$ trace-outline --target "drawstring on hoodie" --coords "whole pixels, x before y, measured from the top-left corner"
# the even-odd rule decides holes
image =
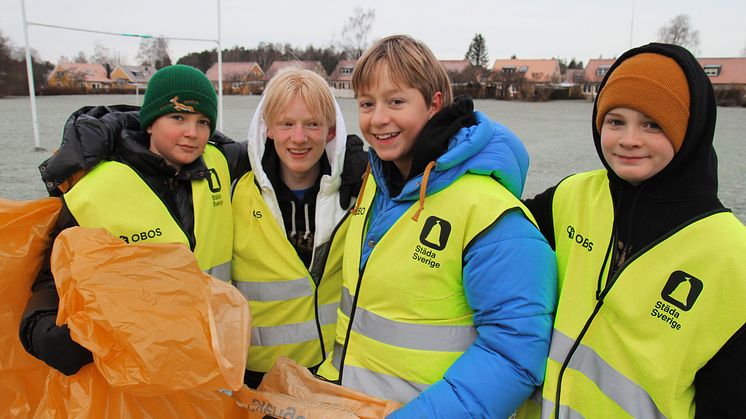
[[[435,161],[431,161],[426,167],[423,174],[423,178],[420,186],[419,203],[419,207],[411,219],[418,223],[420,213],[424,208],[424,203],[426,195],[426,189],[430,173],[437,163]],[[349,211],[354,215],[360,207],[367,182],[366,180],[372,170],[369,162],[366,170],[363,175],[363,180],[359,194],[354,207]]]
[[[371,172],[371,166],[369,161],[366,168],[366,169],[362,176],[362,182],[355,205],[350,211],[351,214],[355,214],[361,205],[365,189],[367,183],[367,179]]]
[[[434,160],[428,163],[425,169],[420,187],[419,202],[419,207],[411,219],[418,223],[419,216],[421,212],[424,208],[424,204],[427,184],[431,170],[435,167],[436,163]]]
[[[295,202],[292,200],[290,200],[291,208],[291,230],[290,237],[295,238],[296,234],[296,223],[295,219],[296,209]]]
[[[304,207],[305,230],[302,236],[297,232],[296,218],[296,205],[294,200],[290,200],[291,210],[291,231],[288,237],[295,247],[308,247],[312,233],[310,227],[309,204],[305,202]]]
[[[307,202],[304,205],[305,227],[305,232],[303,236],[303,240],[306,241],[308,240],[311,233],[310,229],[309,214],[309,206]]]

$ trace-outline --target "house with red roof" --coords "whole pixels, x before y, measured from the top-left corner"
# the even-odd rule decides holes
[[[237,94],[242,95],[261,94],[263,90],[265,82],[265,74],[257,62],[222,62],[222,72],[223,94]],[[214,63],[206,72],[206,76],[210,80],[217,92],[220,76],[219,78],[218,64]]]
[[[77,63],[58,63],[50,73],[47,78],[46,90],[50,93],[86,94],[105,93],[109,92],[112,82],[106,68],[101,64]]]
[[[329,83],[332,88],[342,90],[352,90],[352,74],[357,60],[340,60],[333,71],[329,76]]]
[[[455,73],[462,73],[470,67],[470,62],[465,59],[461,60],[439,60],[439,61],[448,74]]]
[[[485,86],[483,82],[488,78],[489,70],[479,67],[472,66],[469,60],[464,59],[460,60],[438,60],[445,69],[453,87],[453,92],[455,96],[467,94],[475,98],[485,98]]]
[[[697,58],[698,61],[708,76],[714,88],[718,105],[727,106],[741,106],[746,103],[746,58],[742,57],[738,58]]]
[[[616,58],[610,59],[602,59],[589,59],[588,63],[585,68],[583,76],[583,95],[589,99],[594,99],[597,93],[598,84],[601,82],[611,66],[616,60]]]
[[[562,80],[559,59],[522,59],[512,58],[510,59],[497,59],[493,66],[491,80],[494,84],[496,97],[506,99],[519,98],[523,99],[547,96],[553,85],[559,84]]]

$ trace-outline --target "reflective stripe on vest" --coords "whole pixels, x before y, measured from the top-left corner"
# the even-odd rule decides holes
[[[315,320],[310,320],[303,323],[290,324],[268,327],[252,327],[251,345],[264,346],[271,346],[284,345],[311,340],[318,339],[318,334]],[[319,307],[319,322],[322,324],[333,324],[336,320],[336,315],[337,305],[332,304],[328,304]]]
[[[618,372],[602,358],[590,347],[580,344],[576,350],[568,365],[569,369],[575,370],[582,374],[598,385],[602,393],[616,403],[627,413],[636,418],[665,418],[646,391],[637,384]],[[554,328],[549,358],[561,365],[576,341]],[[548,418],[551,410],[543,410]],[[543,403],[554,404],[548,400],[544,399]],[[568,412],[572,411],[571,407],[563,406],[567,408]]]
[[[466,301],[462,282],[463,252],[477,235],[494,224],[505,211],[523,207],[517,199],[491,177],[467,174],[445,189],[426,197],[418,222],[411,219],[418,207],[416,201],[381,239],[372,252],[362,274],[359,269],[362,242],[365,236],[367,218],[376,192],[375,180],[369,175],[359,209],[352,217],[346,241],[344,265],[344,282],[337,323],[335,348],[332,358],[323,363],[319,370],[319,375],[332,380],[341,380],[341,384],[369,394],[405,403],[442,377],[445,371],[476,339],[476,331],[473,325],[473,312]]]
[[[351,365],[346,365],[344,371],[344,382],[346,387],[357,388],[366,388],[366,394],[385,399],[388,399],[391,394],[396,394],[400,398],[410,400],[418,396],[420,392],[426,390],[430,384],[423,384],[405,380],[399,377],[389,375],[375,372],[368,369],[356,367]]]
[[[342,244],[333,239],[346,235],[347,223],[343,222],[333,236],[324,271],[317,287],[310,274],[270,211],[254,181],[254,174],[250,171],[237,182],[233,196],[234,222],[234,250],[232,266],[232,277],[235,285],[248,300],[252,316],[252,334],[247,363],[247,370],[266,372],[272,367],[279,356],[286,356],[307,367],[318,365],[332,346],[341,286],[341,272]],[[320,256],[315,248],[313,259]]]
[[[476,331],[472,325],[462,325],[446,326],[408,323],[394,321],[378,315],[363,308],[358,307],[355,313],[356,319],[351,330],[358,332],[378,341],[394,346],[425,351],[449,351],[464,352],[476,338]],[[343,288],[340,306],[340,311],[348,317],[351,315],[352,298],[347,288]]]
[[[605,170],[570,176],[557,187],[553,200],[554,228],[561,289],[543,392],[543,417],[553,417],[557,390],[560,384],[560,417],[590,416],[605,417],[692,417],[694,413],[694,380],[696,372],[711,359],[746,321],[746,283],[732,280],[746,274],[746,227],[729,212],[712,213],[679,228],[626,261],[613,276],[608,278],[607,250],[612,241],[613,211]],[[608,282],[614,284],[596,300],[599,275],[602,269],[601,288]],[[560,369],[569,356],[568,365],[560,378]]]
[[[181,243],[189,247],[189,239],[164,204],[143,180],[127,165],[117,162],[102,162],[97,165],[70,190],[64,196],[67,207],[81,226],[105,229],[128,243],[146,242],[151,243]],[[230,261],[233,228],[230,201],[228,197],[230,180],[227,164],[221,152],[209,144],[203,155],[204,162],[210,171],[210,179],[191,181],[193,198],[195,246],[194,252],[200,267],[203,271],[214,272],[222,279],[228,279],[226,266]]]

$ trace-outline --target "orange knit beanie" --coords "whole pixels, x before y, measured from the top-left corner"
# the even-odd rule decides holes
[[[681,67],[671,58],[656,53],[641,53],[625,60],[613,71],[599,94],[597,108],[596,127],[600,133],[606,112],[619,107],[629,108],[639,111],[655,121],[660,126],[677,153],[683,142],[689,120],[690,98],[687,80]]]

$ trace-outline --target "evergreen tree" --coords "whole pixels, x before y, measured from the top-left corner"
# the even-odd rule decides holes
[[[487,51],[486,42],[484,38],[481,33],[477,33],[472,40],[466,53],[465,58],[474,66],[483,68],[487,66],[488,62],[488,55]]]

